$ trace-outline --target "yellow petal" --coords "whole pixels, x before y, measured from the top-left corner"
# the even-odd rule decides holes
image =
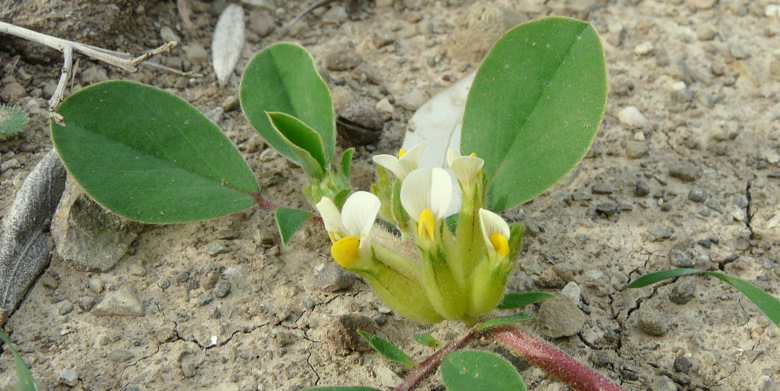
[[[347,236],[334,243],[331,248],[331,254],[335,261],[344,268],[350,268],[354,266],[359,259],[359,249],[360,241],[357,236]]]
[[[421,239],[430,240],[434,240],[434,218],[431,210],[426,208],[422,212],[419,219],[418,226],[418,235]]]
[[[507,257],[509,250],[508,239],[501,234],[496,232],[490,235],[490,240],[497,254],[501,257]]]
[[[399,159],[403,157],[406,153],[407,151],[405,149],[401,148],[399,150],[398,157]]]

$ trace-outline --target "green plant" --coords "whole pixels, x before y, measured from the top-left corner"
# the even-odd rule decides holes
[[[29,368],[11,342],[8,336],[3,329],[0,329],[0,338],[5,344],[7,348],[11,350],[16,366],[16,371],[18,379],[16,390],[19,391],[36,391],[37,387],[35,383]]]
[[[0,140],[8,138],[8,137],[21,131],[28,122],[28,117],[25,112],[15,107],[9,107],[4,105],[0,105]]]
[[[524,313],[490,319],[489,312],[496,308],[517,308],[547,297],[539,292],[504,294],[506,282],[522,244],[523,225],[506,223],[497,213],[529,200],[565,176],[583,157],[593,141],[605,109],[607,93],[605,59],[598,35],[590,24],[567,18],[546,18],[518,26],[505,34],[488,54],[477,74],[466,105],[460,149],[447,152],[447,167],[458,176],[454,183],[443,168],[421,168],[417,165],[424,145],[393,155],[376,155],[377,179],[369,191],[354,191],[350,180],[351,148],[336,160],[334,115],[330,92],[316,70],[312,57],[300,46],[287,43],[274,44],[254,56],[243,73],[240,91],[242,110],[252,126],[279,153],[302,168],[309,180],[302,192],[318,212],[333,243],[330,251],[337,264],[360,275],[393,310],[412,320],[432,324],[448,319],[463,321],[469,329],[419,365],[399,390],[410,388],[444,361],[445,383],[452,390],[492,387],[524,387],[518,373],[499,358],[482,352],[461,352],[447,357],[478,332],[488,333],[522,354],[524,348],[511,342],[526,335],[506,325],[532,319]],[[261,198],[258,183],[236,149],[217,127],[190,105],[171,94],[135,83],[112,81],[85,88],[69,97],[59,108],[65,124],[52,123],[52,137],[59,154],[70,173],[94,199],[114,212],[135,220],[156,223],[172,223],[206,219],[231,213],[256,203],[275,210],[275,216],[284,245],[312,214],[301,210],[278,208]],[[540,351],[550,354],[534,362],[572,384],[597,384],[604,389],[622,389],[541,340],[526,339]],[[379,337],[363,334],[379,352],[407,365],[414,365],[410,358]],[[474,380],[471,374],[487,361],[496,367],[496,375]],[[447,210],[452,202],[460,203],[459,213],[448,217]],[[452,200],[458,186],[463,199]],[[374,224],[378,215],[388,224]],[[553,367],[565,361],[562,372]],[[421,337],[425,342],[436,346],[437,342]]]

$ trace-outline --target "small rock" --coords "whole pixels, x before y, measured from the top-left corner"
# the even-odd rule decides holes
[[[264,11],[251,11],[250,16],[247,27],[249,31],[256,33],[259,37],[264,38],[268,36],[273,32],[275,28],[272,17],[268,12]]]
[[[384,125],[384,119],[377,109],[364,103],[352,102],[339,111],[337,119],[337,129],[338,133],[348,144],[352,146],[373,144],[378,141],[381,136]]]
[[[325,61],[327,69],[331,71],[347,71],[353,69],[362,63],[362,59],[359,54],[352,50],[340,50],[327,55]]]
[[[429,95],[420,89],[415,87],[404,97],[400,103],[401,106],[406,109],[412,111],[416,111],[425,103],[430,99]]]
[[[225,254],[230,252],[230,249],[220,242],[213,242],[208,245],[207,250],[208,254],[213,257],[217,256],[218,255]]]
[[[206,64],[208,61],[208,53],[202,45],[195,43],[188,45],[183,47],[185,58],[189,61],[194,64]]]
[[[165,42],[169,42],[173,41],[180,42],[181,38],[173,31],[173,29],[167,26],[165,26],[161,28],[160,33],[160,38]]]
[[[354,285],[355,279],[353,274],[344,270],[339,266],[332,262],[328,262],[320,272],[316,275],[317,287],[320,289],[327,292],[334,292],[351,288]]]
[[[105,81],[109,79],[106,69],[103,66],[95,65],[88,68],[84,71],[81,74],[82,83],[86,85],[94,84]]]
[[[385,121],[387,121],[391,119],[395,109],[393,105],[389,101],[387,97],[383,97],[375,106],[375,109],[380,113]]]
[[[128,263],[127,267],[127,271],[128,275],[136,277],[142,277],[146,275],[146,270],[144,267],[143,261],[139,259],[133,259]]]
[[[693,299],[695,292],[695,285],[691,279],[678,281],[670,292],[669,297],[670,301],[676,304],[681,305],[686,303]]]
[[[688,3],[693,6],[700,10],[708,10],[713,8],[718,2],[718,0],[688,0]]]
[[[43,277],[42,276],[41,282],[43,286],[47,288],[52,290],[57,289],[57,288],[59,284],[59,280],[53,276],[49,274],[48,274]]]
[[[706,25],[702,27],[697,31],[697,39],[701,41],[708,41],[713,40],[718,31],[713,27],[714,26],[709,25]]]
[[[145,312],[142,301],[137,297],[137,293],[132,289],[128,287],[122,287],[121,289],[103,299],[99,304],[95,306],[91,313],[96,316],[143,316]]]
[[[0,164],[0,172],[5,172],[11,169],[13,169],[21,167],[21,166],[20,162],[16,159],[12,158]]]
[[[635,54],[640,55],[645,55],[649,54],[653,51],[654,47],[652,43],[650,42],[644,42],[635,46],[633,50]]]
[[[693,366],[693,364],[690,359],[684,356],[679,356],[675,358],[673,365],[674,370],[678,372],[688,374]]]
[[[585,321],[585,316],[579,308],[567,297],[557,296],[550,299],[544,300],[540,306],[538,314],[539,318],[538,323],[541,329],[541,334],[546,337],[551,338],[556,338],[574,335],[581,331]]]
[[[179,359],[183,376],[186,378],[191,378],[195,376],[202,363],[202,360],[199,355],[192,353],[186,352],[181,355]]]
[[[331,8],[322,15],[320,19],[322,23],[326,24],[330,24],[339,25],[347,20],[348,16],[345,6],[338,5]]]
[[[396,39],[394,35],[391,31],[385,29],[381,29],[374,32],[372,41],[376,49],[379,49],[385,46],[392,44]]]
[[[602,183],[598,183],[594,185],[593,184],[592,190],[591,188],[593,194],[612,194],[615,190],[611,187]]]
[[[757,391],[778,391],[780,388],[769,376],[765,375],[760,377],[757,383],[756,387]]]
[[[641,330],[651,336],[664,336],[667,332],[668,327],[665,321],[666,317],[665,314],[650,310],[640,309],[640,312],[638,321],[638,325]]]
[[[570,299],[573,303],[579,307],[582,300],[581,295],[582,291],[579,285],[575,281],[570,281],[561,291],[561,295]]]
[[[214,298],[213,293],[210,291],[206,291],[208,292],[204,292],[198,296],[196,300],[198,305],[200,306],[204,306],[212,302]]]
[[[646,155],[649,149],[646,143],[639,141],[629,141],[626,146],[626,156],[632,159],[636,159]]]
[[[98,293],[98,294],[102,292],[104,288],[104,283],[100,278],[94,277],[89,279],[87,283],[89,287],[93,292]]]
[[[648,229],[648,233],[652,236],[654,240],[659,241],[669,239],[672,235],[672,229],[658,224],[655,224]]]
[[[215,289],[214,290],[214,295],[218,298],[223,298],[227,296],[231,291],[232,287],[231,283],[226,281],[222,281],[217,284]]]
[[[391,389],[395,389],[401,382],[401,378],[395,373],[386,365],[380,365],[373,370],[376,374],[377,378],[383,386]]]
[[[669,170],[669,176],[677,178],[685,182],[688,182],[696,180],[700,174],[700,170],[697,166],[692,163],[688,162],[677,162],[670,165]]]
[[[696,188],[694,188],[689,191],[688,195],[688,199],[693,202],[700,203],[706,201],[708,194],[704,190]]]
[[[666,376],[662,376],[654,381],[649,387],[649,391],[678,391],[678,387],[670,378]]]
[[[94,296],[88,295],[83,295],[85,296],[81,296],[78,300],[78,305],[81,310],[87,312],[91,311],[94,306],[96,302],[96,298]]]
[[[638,180],[635,185],[634,194],[639,197],[643,197],[649,195],[650,191],[649,187],[644,181]]]
[[[212,289],[218,280],[220,275],[219,271],[215,270],[210,270],[203,274],[200,280],[200,285],[206,290]]]
[[[18,82],[13,82],[5,85],[0,91],[0,98],[7,102],[15,101],[25,96],[26,92],[25,88]]]
[[[632,106],[628,106],[620,111],[617,116],[621,123],[629,128],[644,128],[649,126],[649,121],[641,113],[636,107]]]
[[[65,300],[61,305],[58,310],[59,315],[66,315],[71,312],[72,312],[74,308],[73,303],[69,302],[71,301]]]
[[[685,252],[679,250],[673,249],[668,253],[668,257],[672,265],[679,268],[691,268],[695,266],[695,261]]]
[[[70,387],[75,387],[78,383],[78,375],[76,371],[72,369],[68,368],[64,368],[60,373],[59,377],[59,381],[64,384]]]
[[[611,216],[615,214],[616,213],[618,209],[618,205],[615,203],[602,203],[596,206],[596,212],[603,215],[607,216]]]
[[[122,349],[117,349],[108,354],[108,358],[112,361],[118,363],[125,362],[133,359],[136,356],[132,352]]]
[[[355,330],[359,330],[373,334],[377,334],[379,330],[375,322],[371,319],[365,316],[351,314],[337,317],[330,326],[326,333],[326,339],[335,354],[343,356],[347,355],[354,351],[368,351],[372,349]]]

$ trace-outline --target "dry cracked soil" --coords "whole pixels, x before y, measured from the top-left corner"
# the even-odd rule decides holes
[[[607,59],[609,92],[606,115],[589,154],[569,176],[531,202],[504,213],[507,219],[527,224],[525,246],[509,284],[511,291],[540,290],[555,293],[559,298],[528,308],[539,320],[526,325],[630,390],[779,390],[780,379],[778,328],[741,294],[718,279],[692,276],[632,291],[625,285],[645,273],[678,266],[720,271],[753,283],[780,298],[780,43],[780,17],[777,0],[572,0],[475,2],[468,0],[336,0],[314,10],[285,32],[281,27],[310,3],[301,1],[244,1],[248,39],[235,72],[225,87],[218,87],[209,57],[212,33],[225,1],[107,1],[3,1],[2,20],[60,36],[136,53],[175,38],[183,45],[160,60],[165,65],[206,75],[192,78],[145,68],[133,74],[82,58],[71,91],[108,79],[132,79],[171,91],[209,115],[237,146],[255,172],[267,199],[285,206],[309,208],[299,191],[305,174],[272,151],[249,126],[236,103],[241,69],[260,48],[282,40],[300,43],[310,51],[333,91],[335,110],[349,117],[351,105],[376,106],[382,129],[378,139],[356,149],[354,181],[365,190],[374,176],[370,155],[397,151],[412,113],[427,99],[473,71],[498,35],[515,24],[550,15],[575,17],[591,22],[601,35]],[[339,271],[329,258],[327,236],[316,222],[306,223],[286,249],[281,246],[270,211],[255,207],[217,219],[187,224],[142,227],[132,231],[119,259],[97,270],[63,258],[53,240],[51,263],[4,325],[43,390],[298,390],[313,386],[348,384],[390,389],[408,372],[351,340],[342,332],[358,323],[397,343],[419,361],[433,352],[413,341],[412,335],[430,328],[396,317],[363,282]],[[52,147],[44,114],[61,66],[59,56],[3,39],[0,43],[0,102],[26,109],[32,119],[23,133],[0,143],[0,207],[4,216],[26,174]],[[530,390],[564,390],[568,387],[482,338],[469,346],[501,353],[517,364]],[[13,359],[6,349],[0,358],[0,389],[11,389],[16,382]],[[446,322],[436,327],[433,335],[443,341],[454,338],[463,326]],[[438,373],[418,389],[443,390]]]

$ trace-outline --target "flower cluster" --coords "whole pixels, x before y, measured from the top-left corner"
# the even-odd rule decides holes
[[[418,146],[407,151],[401,150],[397,156],[379,155],[374,157],[379,177],[370,192],[358,191],[348,197],[340,210],[332,199],[324,197],[316,204],[332,242],[331,253],[335,261],[346,269],[360,274],[386,303],[398,313],[412,320],[428,323],[436,323],[444,319],[460,320],[470,323],[496,307],[503,293],[507,278],[514,264],[514,258],[522,237],[522,226],[515,224],[511,226],[495,213],[485,209],[485,184],[482,172],[484,161],[474,155],[464,156],[453,150],[448,151],[447,164],[450,171],[440,168],[417,168],[424,147]],[[375,224],[377,215],[397,229],[400,236],[386,230],[382,224]],[[460,212],[447,217],[449,207],[460,202]],[[462,197],[452,196],[458,194],[450,172],[454,172]]]

